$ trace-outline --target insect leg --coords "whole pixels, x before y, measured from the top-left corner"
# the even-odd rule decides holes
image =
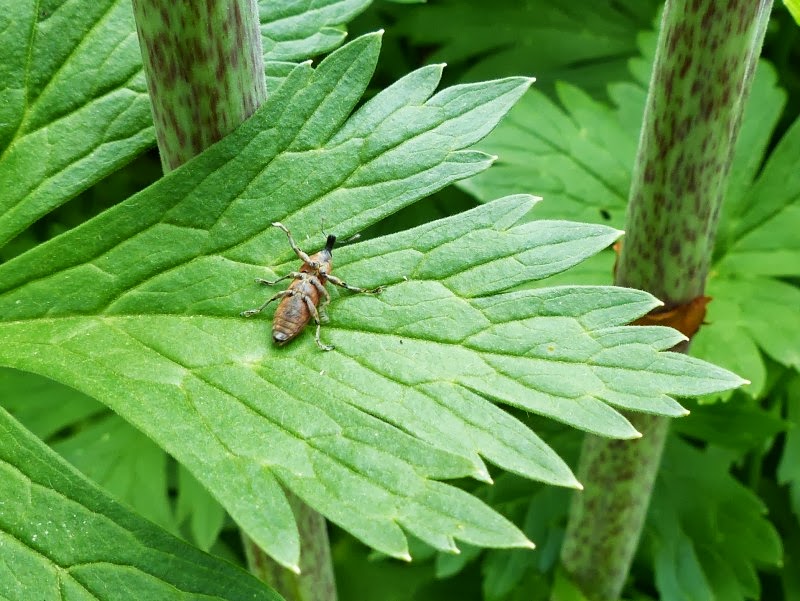
[[[316,289],[319,293],[322,301],[319,307],[319,312],[322,320],[327,322],[327,318],[326,309],[330,302],[331,298],[329,293],[325,287],[317,277],[312,277],[308,280]]]
[[[312,261],[308,254],[299,248],[288,229],[281,222],[273,222],[272,225],[280,229],[287,234],[288,239],[291,247],[300,260],[318,270],[319,265],[316,261]]]
[[[275,280],[270,280],[259,278],[255,278],[256,283],[264,285],[273,285],[277,283],[286,279],[302,279],[306,276],[303,272],[297,272],[293,271],[286,275],[279,278]]]
[[[272,301],[277,300],[283,298],[287,296],[292,296],[295,294],[295,290],[290,289],[279,292],[270,298],[259,307],[241,312],[240,315],[244,317],[251,317],[263,311]]]
[[[350,291],[359,293],[376,294],[381,293],[384,289],[382,285],[374,289],[366,289],[358,287],[352,286],[343,281],[337,277],[327,274],[325,276],[328,281],[335,285],[346,289]]]
[[[321,342],[320,337],[321,323],[319,314],[317,308],[311,298],[307,295],[303,295],[302,298],[306,304],[316,324],[315,340],[320,349],[324,351],[329,351],[335,348],[333,345],[327,345]]]

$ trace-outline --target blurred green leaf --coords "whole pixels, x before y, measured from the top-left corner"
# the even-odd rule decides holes
[[[784,4],[792,15],[796,22],[800,25],[800,0],[783,0]]]
[[[710,448],[704,451],[696,449],[672,436],[668,442],[652,498],[643,544],[653,556],[658,588],[664,599],[700,599],[741,600],[760,597],[760,587],[756,567],[764,565],[778,566],[782,555],[781,543],[778,533],[765,516],[765,507],[755,493],[730,476],[730,463],[724,454]]]
[[[393,32],[406,37],[412,45],[426,49],[427,60],[446,62],[457,67],[463,65],[468,69],[464,79],[472,81],[501,76],[524,74],[535,75],[548,91],[555,80],[565,80],[578,83],[585,89],[604,93],[605,83],[625,77],[627,59],[636,54],[635,37],[640,30],[650,26],[660,3],[653,0],[641,0],[635,3],[604,2],[577,0],[567,3],[556,3],[546,0],[505,0],[492,4],[492,11],[485,10],[485,4],[479,0],[443,0],[420,7],[408,7],[395,12],[398,19]]]
[[[204,551],[208,551],[216,540],[220,533],[224,524],[226,513],[222,507],[192,475],[187,469],[179,464],[178,469],[178,493],[176,505],[176,518],[180,523],[188,519],[189,525],[189,530],[195,543]]]
[[[101,403],[82,393],[44,377],[11,369],[0,368],[0,403],[9,413],[40,438],[47,439],[78,422],[102,414],[107,411]]]
[[[0,589],[4,598],[26,600],[92,599],[114,601],[161,601],[193,599],[237,600],[246,599],[279,601],[279,596],[269,591],[264,584],[233,565],[207,555],[180,541],[108,498],[93,484],[0,409],[0,500],[0,538],[3,548],[0,572]]]
[[[725,208],[727,218],[723,222],[723,230],[727,233],[730,244],[717,266],[722,274],[732,276],[772,276],[783,277],[800,275],[800,244],[795,226],[800,222],[800,171],[797,158],[800,154],[800,118],[785,134],[770,155],[755,181],[750,186],[742,186],[741,192],[729,194],[730,201]]]
[[[769,446],[772,439],[788,428],[789,424],[741,393],[736,393],[728,403],[721,404],[703,405],[691,400],[685,403],[692,413],[684,419],[675,421],[672,427],[676,432],[719,446],[735,450],[743,454],[749,451],[758,451]]]
[[[790,427],[787,432],[782,454],[778,468],[777,479],[780,484],[788,485],[792,509],[800,523],[800,461],[797,460],[800,456],[800,376],[795,375],[785,388],[785,396],[784,403],[786,414]]]

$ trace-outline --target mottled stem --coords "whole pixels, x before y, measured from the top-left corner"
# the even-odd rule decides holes
[[[163,167],[166,173],[182,164],[228,134],[253,113],[267,98],[257,4],[255,0],[206,0],[200,1],[132,0]]]
[[[158,0],[133,0],[133,7],[150,97],[163,169],[166,173],[178,167],[228,134],[252,114],[267,97],[257,0],[201,0],[188,1]],[[243,533],[248,557],[259,559],[251,562],[273,587],[285,590],[286,601],[336,601],[336,594],[325,520],[321,515],[290,495],[302,538],[301,577],[283,568],[268,557]],[[292,589],[283,589],[286,582],[292,582]]]
[[[286,492],[294,513],[300,534],[301,548],[300,574],[285,569],[272,560],[248,538],[244,539],[247,558],[250,571],[273,587],[288,601],[333,601],[337,598],[325,518],[310,508],[292,493]]]
[[[665,6],[629,200],[626,235],[616,270],[616,284],[645,290],[665,301],[665,309],[673,309],[702,296],[712,255],[717,223],[744,106],[748,97],[772,2],[768,0],[672,0]],[[613,441],[588,435],[583,446],[578,475],[586,490],[575,496],[561,556],[562,569],[591,601],[618,600],[638,543],[670,420],[641,414],[627,416],[644,437],[634,441]],[[673,350],[686,351],[687,344]]]

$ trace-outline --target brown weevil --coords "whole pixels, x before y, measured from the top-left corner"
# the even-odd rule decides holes
[[[356,293],[379,294],[384,288],[366,289],[352,286],[331,274],[332,266],[332,252],[337,236],[328,235],[325,247],[311,257],[298,247],[289,230],[280,221],[271,224],[286,233],[291,248],[303,263],[299,271],[294,271],[273,281],[259,278],[255,282],[265,285],[273,285],[285,279],[294,279],[289,288],[272,296],[259,307],[241,312],[242,317],[251,317],[260,313],[273,301],[281,299],[274,315],[272,334],[274,342],[281,346],[292,340],[299,335],[312,318],[316,324],[315,342],[323,351],[333,350],[333,345],[324,345],[320,339],[321,320],[319,314],[325,314],[325,310],[330,301],[330,296],[324,285],[328,282]]]

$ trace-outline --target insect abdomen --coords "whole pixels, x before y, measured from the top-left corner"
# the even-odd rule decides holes
[[[308,297],[316,307],[319,300],[319,293],[313,285],[303,280],[298,280],[289,288],[295,291],[294,295],[282,299],[274,315],[272,333],[274,342],[279,345],[284,345],[300,334],[311,318],[311,313],[303,297]]]

